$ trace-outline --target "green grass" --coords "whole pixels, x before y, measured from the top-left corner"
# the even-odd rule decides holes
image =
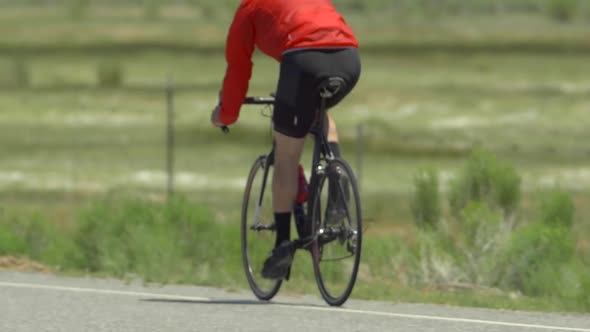
[[[69,225],[56,223],[55,216],[41,215],[34,212],[24,213],[16,209],[3,210],[0,222],[0,254],[22,255],[50,265],[54,271],[70,275],[79,275],[83,273],[127,279],[140,277],[147,282],[209,285],[231,290],[248,288],[241,265],[238,228],[234,223],[219,222],[202,203],[192,201],[180,196],[168,203],[152,199],[139,199],[134,195],[119,194],[106,196],[76,210],[76,223]],[[367,233],[364,245],[365,250],[354,294],[354,298],[485,307],[508,309],[551,311],[587,311],[587,304],[578,303],[579,294],[573,294],[572,299],[565,297],[528,297],[518,293],[466,284],[409,287],[404,279],[409,271],[404,271],[406,260],[413,249],[399,237]],[[283,285],[282,294],[317,293],[310,257],[306,252],[297,253],[291,281]]]

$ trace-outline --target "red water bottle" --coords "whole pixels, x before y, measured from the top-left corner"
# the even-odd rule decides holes
[[[298,191],[297,195],[296,200],[297,203],[301,204],[305,203],[308,199],[308,184],[305,176],[303,167],[300,164],[298,167]]]

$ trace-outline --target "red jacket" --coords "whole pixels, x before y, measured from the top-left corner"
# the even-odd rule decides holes
[[[227,125],[234,123],[237,119],[243,102],[247,93],[253,65],[251,59],[255,46],[265,53],[280,62],[282,55],[286,50],[298,48],[341,47],[358,47],[358,43],[353,33],[340,14],[336,10],[330,0],[242,0],[227,35],[226,52],[227,68],[222,91],[220,121]]]

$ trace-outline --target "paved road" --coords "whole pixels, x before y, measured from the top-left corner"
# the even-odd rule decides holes
[[[434,331],[439,332],[462,331],[502,332],[521,331],[575,331],[590,332],[590,315],[533,313],[450,307],[445,306],[398,304],[379,302],[349,300],[343,308],[329,308],[317,297],[291,297],[279,296],[271,303],[257,302],[248,292],[227,292],[216,289],[187,286],[144,286],[139,283],[126,284],[120,281],[85,278],[66,278],[49,275],[12,272],[0,272],[0,332],[79,331],[276,331],[286,332],[337,331]]]

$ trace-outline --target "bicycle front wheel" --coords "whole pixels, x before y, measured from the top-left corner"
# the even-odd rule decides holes
[[[264,300],[269,300],[275,296],[279,290],[282,282],[281,280],[271,280],[263,278],[261,273],[264,261],[268,256],[269,252],[273,249],[276,235],[272,205],[271,185],[272,175],[272,165],[267,165],[267,156],[262,156],[257,159],[252,167],[247,181],[243,199],[241,225],[241,239],[243,263],[247,279],[251,289],[257,298]]]
[[[355,283],[360,262],[362,238],[362,221],[361,204],[356,179],[350,166],[344,160],[335,159],[330,161],[322,174],[318,174],[312,184],[312,193],[309,214],[311,218],[312,230],[314,237],[311,246],[315,277],[321,294],[325,301],[332,306],[340,306],[347,300],[351,293]]]

